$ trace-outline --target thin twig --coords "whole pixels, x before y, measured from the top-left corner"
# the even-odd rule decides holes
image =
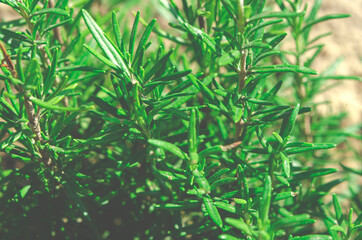
[[[198,18],[200,29],[204,30],[205,32],[205,22],[203,17],[202,16],[198,16]],[[202,2],[198,1],[198,6],[199,10],[201,7],[201,3]]]
[[[64,48],[64,43],[62,38],[61,37],[60,29],[61,28],[57,27],[53,29],[53,32],[55,37],[61,46]],[[49,0],[48,7],[50,8],[54,8],[54,0]]]
[[[6,67],[10,72],[11,70],[12,75],[16,78],[18,77],[16,70],[15,72],[15,67],[12,62],[9,55],[8,55],[6,50],[4,46],[3,46],[0,41],[0,48],[2,52],[3,57],[4,57],[2,61],[1,60],[1,65],[2,67]],[[3,65],[3,63],[6,63],[6,65]]]
[[[244,50],[241,50],[240,53],[241,55],[240,60],[240,64],[238,70],[239,83],[238,92],[241,93],[245,86],[246,70],[246,55]],[[245,122],[241,119],[236,125],[235,140],[238,139],[242,131],[242,129],[246,127],[246,124],[243,123]],[[243,101],[243,109],[245,112],[245,101]]]
[[[246,74],[246,52],[241,45],[240,52],[240,59],[239,66],[237,72],[239,80],[238,85],[238,93],[241,93],[245,86]],[[243,0],[239,0],[239,4],[237,6],[237,17],[236,22],[237,28],[239,33],[243,34],[245,29],[244,8],[244,2]],[[235,140],[237,140],[240,136],[242,133],[241,140],[244,138],[245,133],[247,124],[244,124],[244,122],[242,118],[240,121],[235,124]],[[245,101],[243,101],[243,111],[245,111]]]
[[[24,104],[25,108],[28,118],[29,122],[29,126],[34,134],[35,135],[35,139],[36,141],[41,143],[41,145],[44,141],[41,134],[41,130],[39,122],[39,115],[35,113],[34,105],[33,104],[25,93],[24,98]],[[0,48],[4,57],[4,59],[0,62],[6,62],[7,66],[6,64],[7,69],[11,72],[14,78],[18,78],[18,74],[12,61],[5,48],[0,41]],[[44,163],[49,166],[50,166],[52,162],[47,151],[47,150],[38,148],[41,155],[42,161]],[[24,91],[19,85],[18,87],[19,91],[23,92]]]
[[[246,55],[245,50],[241,50],[240,53],[240,65],[238,71],[239,83],[238,92],[240,93],[243,89],[245,87],[246,69]]]

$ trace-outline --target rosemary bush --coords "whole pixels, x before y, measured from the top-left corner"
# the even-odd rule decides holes
[[[330,79],[361,79],[353,76],[334,76],[337,63],[319,74],[312,67],[323,47],[319,40],[328,35],[323,33],[312,39],[310,33],[314,25],[327,20],[348,17],[346,14],[318,15],[322,0],[316,0],[308,6],[304,0],[231,0],[167,1],[151,2],[158,5],[162,25],[145,20],[140,12],[134,13],[134,21],[128,21],[131,10],[143,1],[123,1],[121,11],[100,16],[92,0],[77,1],[59,0],[0,0],[17,12],[19,19],[0,23],[1,70],[0,79],[0,147],[2,162],[0,173],[0,239],[261,239],[361,239],[361,203],[358,197],[359,186],[351,180],[350,200],[346,205],[354,208],[343,209],[339,196],[329,191],[346,179],[347,174],[361,175],[361,171],[342,165],[344,173],[336,175],[337,169],[324,167],[336,150],[325,150],[347,141],[350,136],[359,138],[357,125],[341,130],[340,123],[343,116],[322,117],[313,111],[316,105],[313,98],[327,87]],[[287,51],[280,47],[288,33],[295,42],[295,50]],[[149,15],[156,14],[154,5],[142,9]],[[333,175],[335,180],[325,180],[326,175]],[[170,28],[163,23],[167,18]]]

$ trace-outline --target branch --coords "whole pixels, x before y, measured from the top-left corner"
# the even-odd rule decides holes
[[[36,114],[35,112],[33,103],[30,101],[29,97],[26,93],[24,96],[24,104],[25,108],[28,118],[29,122],[28,124],[35,136],[36,141],[41,143],[41,145],[44,141],[44,140],[41,135],[41,130],[39,122],[39,114]],[[12,74],[14,78],[18,78],[18,73],[17,73],[14,65],[4,46],[3,46],[1,42],[0,43],[0,48],[4,57],[4,58],[1,62],[6,64],[5,68],[6,67]],[[49,166],[53,163],[52,162],[46,149],[42,149],[40,148],[38,149],[41,155],[42,161],[44,163]],[[24,92],[24,90],[20,87],[22,86],[18,86],[19,91]]]

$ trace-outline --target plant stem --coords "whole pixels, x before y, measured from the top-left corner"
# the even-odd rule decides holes
[[[63,51],[64,50],[65,46],[63,41],[61,37],[60,29],[61,28],[57,27],[53,29],[54,36],[62,47]],[[48,6],[50,7],[48,8],[54,8],[54,0],[49,0]],[[67,65],[67,62],[66,63]]]
[[[24,96],[24,104],[25,108],[28,118],[30,127],[35,136],[35,140],[36,142],[40,142],[41,144],[45,141],[44,140],[41,135],[41,130],[39,122],[39,116],[40,110],[36,114],[35,111],[34,106],[32,102],[30,101],[29,97],[26,93]],[[3,61],[7,63],[7,67],[10,71],[12,74],[14,78],[18,78],[18,74],[12,61],[7,53],[6,49],[5,48],[0,41],[0,48],[2,52],[4,57]],[[39,151],[41,155],[42,161],[44,163],[49,166],[50,166],[52,162],[47,151],[47,150],[39,148]],[[21,92],[25,92],[24,91],[19,85],[17,89]],[[22,63],[17,63],[20,64]]]
[[[245,86],[246,70],[246,57],[245,50],[241,50],[240,53],[240,63],[238,71],[239,84],[238,91],[240,94],[242,90],[243,90]]]
[[[241,93],[245,86],[246,70],[246,53],[244,49],[242,48],[243,44],[242,42],[242,45],[240,49],[240,60],[237,72],[239,81],[238,84],[238,93]],[[237,15],[236,24],[238,29],[238,33],[239,33],[243,34],[245,29],[244,12],[244,0],[239,0],[237,4]],[[244,121],[241,119],[238,123],[237,121],[235,128],[236,128],[235,133],[235,140],[238,139],[242,132],[241,140],[244,138],[246,130],[247,124],[244,124]],[[245,111],[245,101],[243,101],[243,108]]]
[[[244,15],[244,0],[237,0],[238,3],[236,3],[237,5],[237,18],[236,22],[238,29],[238,30],[240,33],[244,33],[245,26]]]
[[[240,64],[238,70],[239,84],[238,91],[240,94],[245,85],[246,69],[246,55],[244,50],[241,50],[240,53],[241,55],[240,60]],[[236,124],[236,129],[235,140],[239,137],[243,128],[243,132],[245,132],[245,127],[246,129],[247,124],[244,124],[244,122],[242,119],[237,123]],[[242,102],[243,106],[244,111],[245,109],[245,101]]]
[[[205,30],[205,22],[203,17],[202,16],[198,16],[199,25],[202,30]],[[197,5],[199,9],[201,8],[201,4],[200,0],[199,0],[197,4]]]
[[[298,100],[301,104],[304,104],[306,100],[307,96],[306,95],[306,87],[304,83],[303,82],[303,78],[304,77],[297,73],[295,74],[296,92]],[[313,140],[311,128],[311,116],[310,114],[306,114],[302,116],[304,121],[304,126],[302,126],[302,131],[307,142],[312,142]],[[298,31],[293,34],[295,35],[294,40],[295,38],[296,52],[296,65],[303,66],[303,64],[301,64],[301,58],[302,54],[300,48],[301,48],[301,44],[300,39],[301,36]],[[304,44],[303,47],[304,49]]]

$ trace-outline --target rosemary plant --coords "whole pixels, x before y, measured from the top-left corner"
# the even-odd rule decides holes
[[[337,172],[337,168],[328,168],[316,161],[328,161],[330,149],[347,140],[347,136],[359,137],[357,132],[332,131],[327,121],[317,122],[314,98],[329,79],[361,79],[353,76],[333,76],[334,66],[319,74],[311,67],[323,47],[316,42],[327,34],[311,39],[310,32],[314,25],[327,20],[349,17],[345,14],[317,16],[322,0],[316,0],[309,6],[302,0],[237,0],[153,1],[158,7],[142,6],[147,15],[160,15],[159,19],[146,20],[140,12],[134,13],[134,20],[129,22],[130,13],[140,1],[123,1],[121,10],[100,16],[96,1],[40,0],[0,0],[0,6],[9,5],[18,16],[17,20],[0,22],[1,73],[0,78],[0,148],[2,163],[0,171],[0,239],[258,239],[262,240],[283,239],[357,239],[362,237],[360,232],[362,218],[358,192],[353,191],[350,211],[343,210],[338,194],[331,194],[331,189],[345,180]],[[296,43],[293,51],[285,51],[281,46],[289,33]],[[360,171],[342,165],[349,174],[362,175]],[[287,99],[281,97],[281,91],[288,91],[293,94]],[[337,118],[332,127],[338,128],[341,120]],[[325,129],[325,135],[318,135],[318,128]],[[326,180],[325,175],[333,175],[335,180]],[[340,137],[336,143],[331,136]],[[168,18],[169,26],[163,24]]]

